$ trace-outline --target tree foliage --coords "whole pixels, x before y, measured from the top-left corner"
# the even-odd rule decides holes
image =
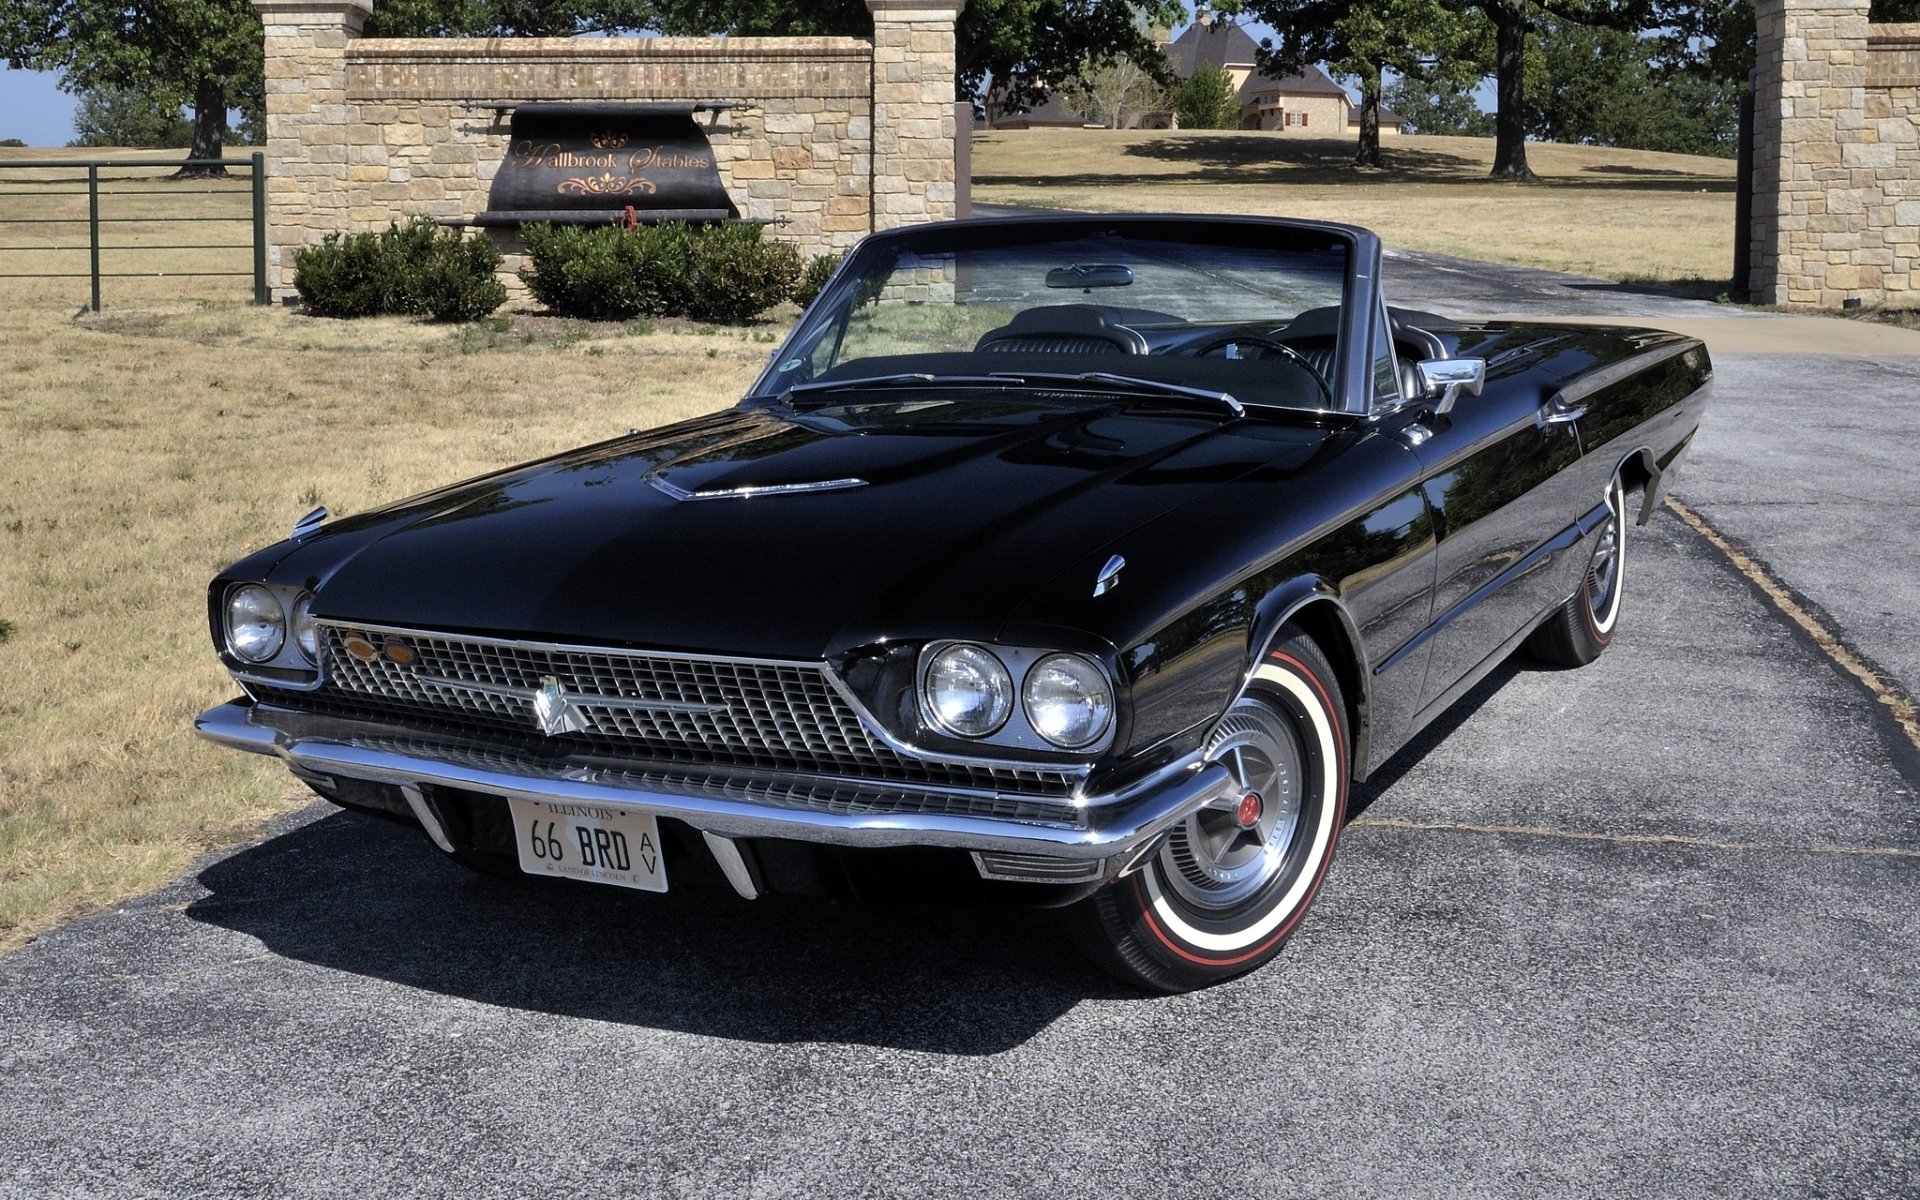
[[[990,75],[1013,112],[1045,100],[1050,82],[1074,78],[1090,62],[1128,60],[1164,83],[1168,82],[1164,58],[1152,30],[1187,19],[1181,0],[969,0],[957,22],[957,100],[974,97]],[[645,11],[639,25],[670,35],[696,35],[871,36],[873,20],[863,0],[638,0]]]
[[[1470,87],[1446,79],[1405,76],[1384,87],[1382,95],[1383,103],[1405,120],[1405,131],[1412,134],[1490,137],[1494,135],[1494,117],[1479,107]]]
[[[1479,73],[1477,52],[1485,40],[1485,22],[1469,11],[1462,12],[1445,0],[1246,0],[1241,10],[1272,26],[1278,38],[1262,42],[1259,65],[1271,73],[1295,72],[1317,62],[1359,82],[1361,123],[1355,162],[1368,166],[1382,165],[1377,118],[1385,71],[1464,84]]]
[[[189,146],[193,133],[193,123],[184,117],[181,96],[172,92],[155,93],[109,86],[80,91],[74,117],[75,138],[68,145],[79,147],[115,147],[168,148]]]
[[[1590,27],[1548,17],[1530,41],[1527,65],[1527,130],[1532,135],[1546,140],[1729,157],[1735,152],[1737,133],[1736,90],[1717,80],[1679,71],[1662,76],[1649,65],[1656,58],[1654,41],[1626,31]]]
[[[1179,127],[1186,129],[1230,129],[1237,126],[1240,108],[1240,101],[1229,73],[1217,65],[1201,64],[1175,91],[1173,106]]]
[[[495,36],[562,37],[588,33],[609,33],[646,28],[653,7],[642,0],[378,0],[365,25],[366,36],[387,37]]]
[[[257,107],[262,101],[262,26],[249,0],[145,0],[137,5],[108,0],[0,0],[0,54],[11,67],[60,70],[62,88],[79,94],[111,88],[151,96],[175,95],[193,107],[194,119],[191,158],[219,158],[226,136],[228,107]]]
[[[1127,127],[1146,113],[1165,109],[1166,90],[1155,76],[1130,60],[1121,58],[1103,62],[1091,63],[1061,88],[1062,98],[1069,109],[1083,114],[1088,120],[1116,129]]]

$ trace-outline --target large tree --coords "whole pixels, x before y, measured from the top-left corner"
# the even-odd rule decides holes
[[[1735,89],[1718,80],[1681,71],[1661,74],[1649,65],[1655,57],[1653,40],[1623,31],[1583,26],[1549,17],[1530,40],[1527,69],[1528,133],[1546,140],[1694,154],[1732,156],[1736,139]]]
[[[58,70],[63,90],[80,93],[109,89],[152,95],[177,94],[192,107],[194,128],[189,156],[196,159],[219,160],[226,139],[228,108],[257,106],[262,88],[262,28],[249,0],[146,0],[132,4],[117,0],[0,0],[0,54],[11,67]]]
[[[1479,73],[1473,51],[1484,39],[1484,22],[1449,5],[1448,0],[1247,0],[1241,10],[1274,28],[1277,38],[1262,41],[1259,66],[1272,73],[1296,72],[1311,64],[1325,64],[1336,73],[1358,81],[1361,116],[1355,163],[1364,166],[1382,166],[1378,118],[1384,72],[1430,77],[1464,85]]]
[[[165,90],[157,94],[110,87],[80,91],[74,117],[75,138],[69,145],[80,147],[117,147],[170,148],[186,146],[192,141],[193,125],[182,116],[184,107],[180,95]]]
[[[1167,83],[1165,59],[1152,30],[1187,19],[1182,0],[968,0],[957,23],[957,99],[973,99],[989,76],[1014,110],[1039,102],[1054,84],[1077,77],[1088,64],[1126,60]],[[864,0],[641,0],[647,12],[642,24],[665,34],[810,35],[870,36],[873,25]]]
[[[1470,87],[1445,79],[1404,76],[1383,89],[1382,101],[1405,121],[1405,133],[1491,138],[1495,129],[1492,115],[1480,109]]]

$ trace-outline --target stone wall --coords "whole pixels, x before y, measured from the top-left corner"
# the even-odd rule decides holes
[[[722,183],[743,216],[776,222],[769,231],[811,253],[841,250],[872,229],[953,216],[955,207],[954,26],[961,0],[869,0],[876,26],[873,38],[365,39],[358,36],[374,0],[253,0],[265,23],[270,283],[280,295],[291,291],[292,251],[332,233],[375,229],[419,215],[454,221],[485,211],[490,184],[507,152],[507,112],[514,103],[540,101],[675,101],[738,106],[702,117]]]
[[[1920,25],[1868,25],[1868,0],[1755,0],[1758,33],[1754,137],[1753,221],[1749,254],[1753,299],[1765,303],[1836,308],[1848,302],[1920,304]]]

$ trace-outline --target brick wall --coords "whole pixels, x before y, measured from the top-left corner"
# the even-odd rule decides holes
[[[1756,0],[1757,39],[1753,224],[1749,255],[1755,300],[1791,306],[1837,307],[1847,302],[1910,304],[1920,300],[1920,25],[1868,25],[1868,0]]]
[[[960,0],[867,0],[875,15],[876,38],[375,39],[357,36],[374,0],[253,0],[265,23],[271,284],[282,295],[291,289],[292,251],[331,232],[373,229],[417,215],[456,220],[484,211],[490,185],[507,151],[504,106],[531,101],[701,101],[739,104],[735,110],[703,117],[722,183],[743,216],[780,222],[769,231],[811,253],[841,250],[874,228],[953,216],[954,207],[953,26]],[[505,237],[512,269],[516,239]]]

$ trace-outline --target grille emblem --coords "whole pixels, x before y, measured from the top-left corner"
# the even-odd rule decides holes
[[[584,732],[588,728],[584,716],[568,697],[565,690],[556,678],[549,676],[541,678],[540,686],[533,694],[532,701],[534,712],[543,733],[548,736],[564,733]]]

